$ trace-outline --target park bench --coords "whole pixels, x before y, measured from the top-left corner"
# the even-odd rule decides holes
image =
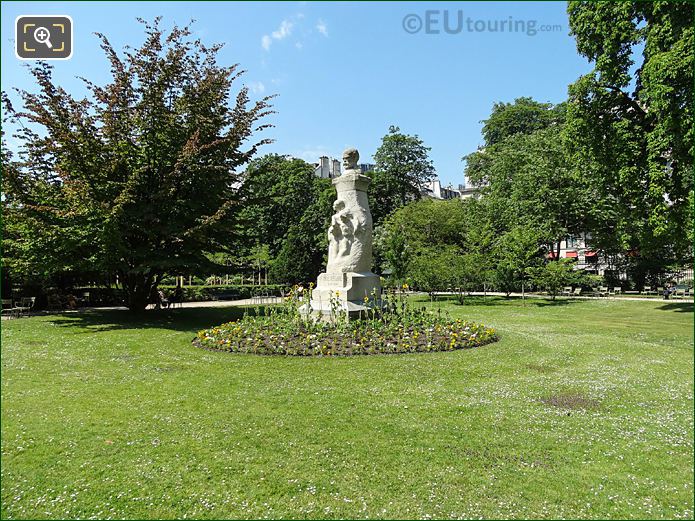
[[[687,298],[689,295],[689,289],[687,286],[677,285],[674,292],[671,296],[673,298]]]
[[[593,296],[597,297],[601,297],[608,296],[608,288],[604,286],[599,286],[601,287],[595,288],[593,290]]]
[[[36,297],[23,297],[20,301],[15,304],[16,316],[19,317],[23,315],[27,317],[32,310],[34,306]]]
[[[17,311],[15,305],[11,299],[2,299],[2,310],[1,314],[4,316],[9,316],[10,318],[17,315]]]

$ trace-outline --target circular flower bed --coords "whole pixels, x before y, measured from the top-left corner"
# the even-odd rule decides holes
[[[214,350],[265,355],[314,356],[339,356],[446,351],[480,346],[497,340],[496,330],[480,324],[459,320],[453,320],[424,310],[416,313],[393,314],[370,319],[351,321],[338,321],[331,323],[318,323],[303,320],[299,317],[277,313],[270,316],[245,317],[239,321],[226,323],[210,329],[200,331],[194,341],[198,347]]]

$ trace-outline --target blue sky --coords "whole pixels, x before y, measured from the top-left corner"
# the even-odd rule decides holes
[[[55,79],[70,92],[80,95],[85,91],[76,76],[84,76],[98,83],[108,80],[108,66],[93,32],[104,32],[119,50],[124,44],[139,45],[144,35],[136,17],[150,19],[162,14],[165,27],[195,19],[194,31],[206,43],[225,42],[219,57],[222,64],[240,63],[247,72],[241,81],[251,88],[253,98],[278,93],[270,120],[275,126],[264,134],[276,141],[260,151],[291,154],[313,162],[322,154],[339,157],[343,148],[354,146],[360,150],[362,163],[370,161],[389,125],[398,125],[405,133],[418,134],[429,148],[440,180],[456,185],[463,182],[462,156],[475,150],[481,142],[481,121],[489,115],[492,103],[527,95],[545,102],[559,102],[566,98],[568,84],[592,68],[578,53],[569,33],[565,2],[406,2],[2,2],[1,84],[4,91],[17,87],[33,90],[30,76],[13,53],[15,16],[34,14],[68,14],[74,23],[74,54],[69,61],[55,61]],[[517,29],[491,32],[486,24],[510,20]],[[529,23],[560,27],[530,35],[526,29]],[[444,11],[449,13],[449,29],[456,31],[461,16],[461,31],[450,34],[444,31]],[[404,17],[412,15],[405,25],[414,31],[422,21],[422,30],[411,35],[404,28]],[[424,31],[429,17],[430,34]]]

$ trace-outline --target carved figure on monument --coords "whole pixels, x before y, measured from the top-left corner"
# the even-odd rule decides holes
[[[352,221],[352,216],[348,210],[346,210],[344,201],[339,199],[334,202],[333,208],[336,212],[332,217],[330,226],[328,231],[329,249],[328,265],[335,266],[341,262],[341,258],[349,256],[354,236],[355,230]]]
[[[353,148],[349,148],[344,151],[343,156],[343,168],[344,170],[343,175],[353,173],[361,174],[361,172],[357,166],[357,163],[359,159],[359,152]]]

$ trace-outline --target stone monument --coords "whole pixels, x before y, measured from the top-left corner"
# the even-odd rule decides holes
[[[381,288],[379,276],[371,273],[372,251],[372,219],[368,202],[367,190],[371,181],[369,177],[362,174],[357,165],[359,154],[355,148],[344,150],[343,157],[343,173],[332,180],[337,192],[337,199],[333,206],[334,211],[328,231],[328,259],[326,272],[320,274],[310,302],[305,308],[305,312],[322,319],[329,317],[335,310],[336,305],[351,318],[358,318],[369,309],[381,304]]]

